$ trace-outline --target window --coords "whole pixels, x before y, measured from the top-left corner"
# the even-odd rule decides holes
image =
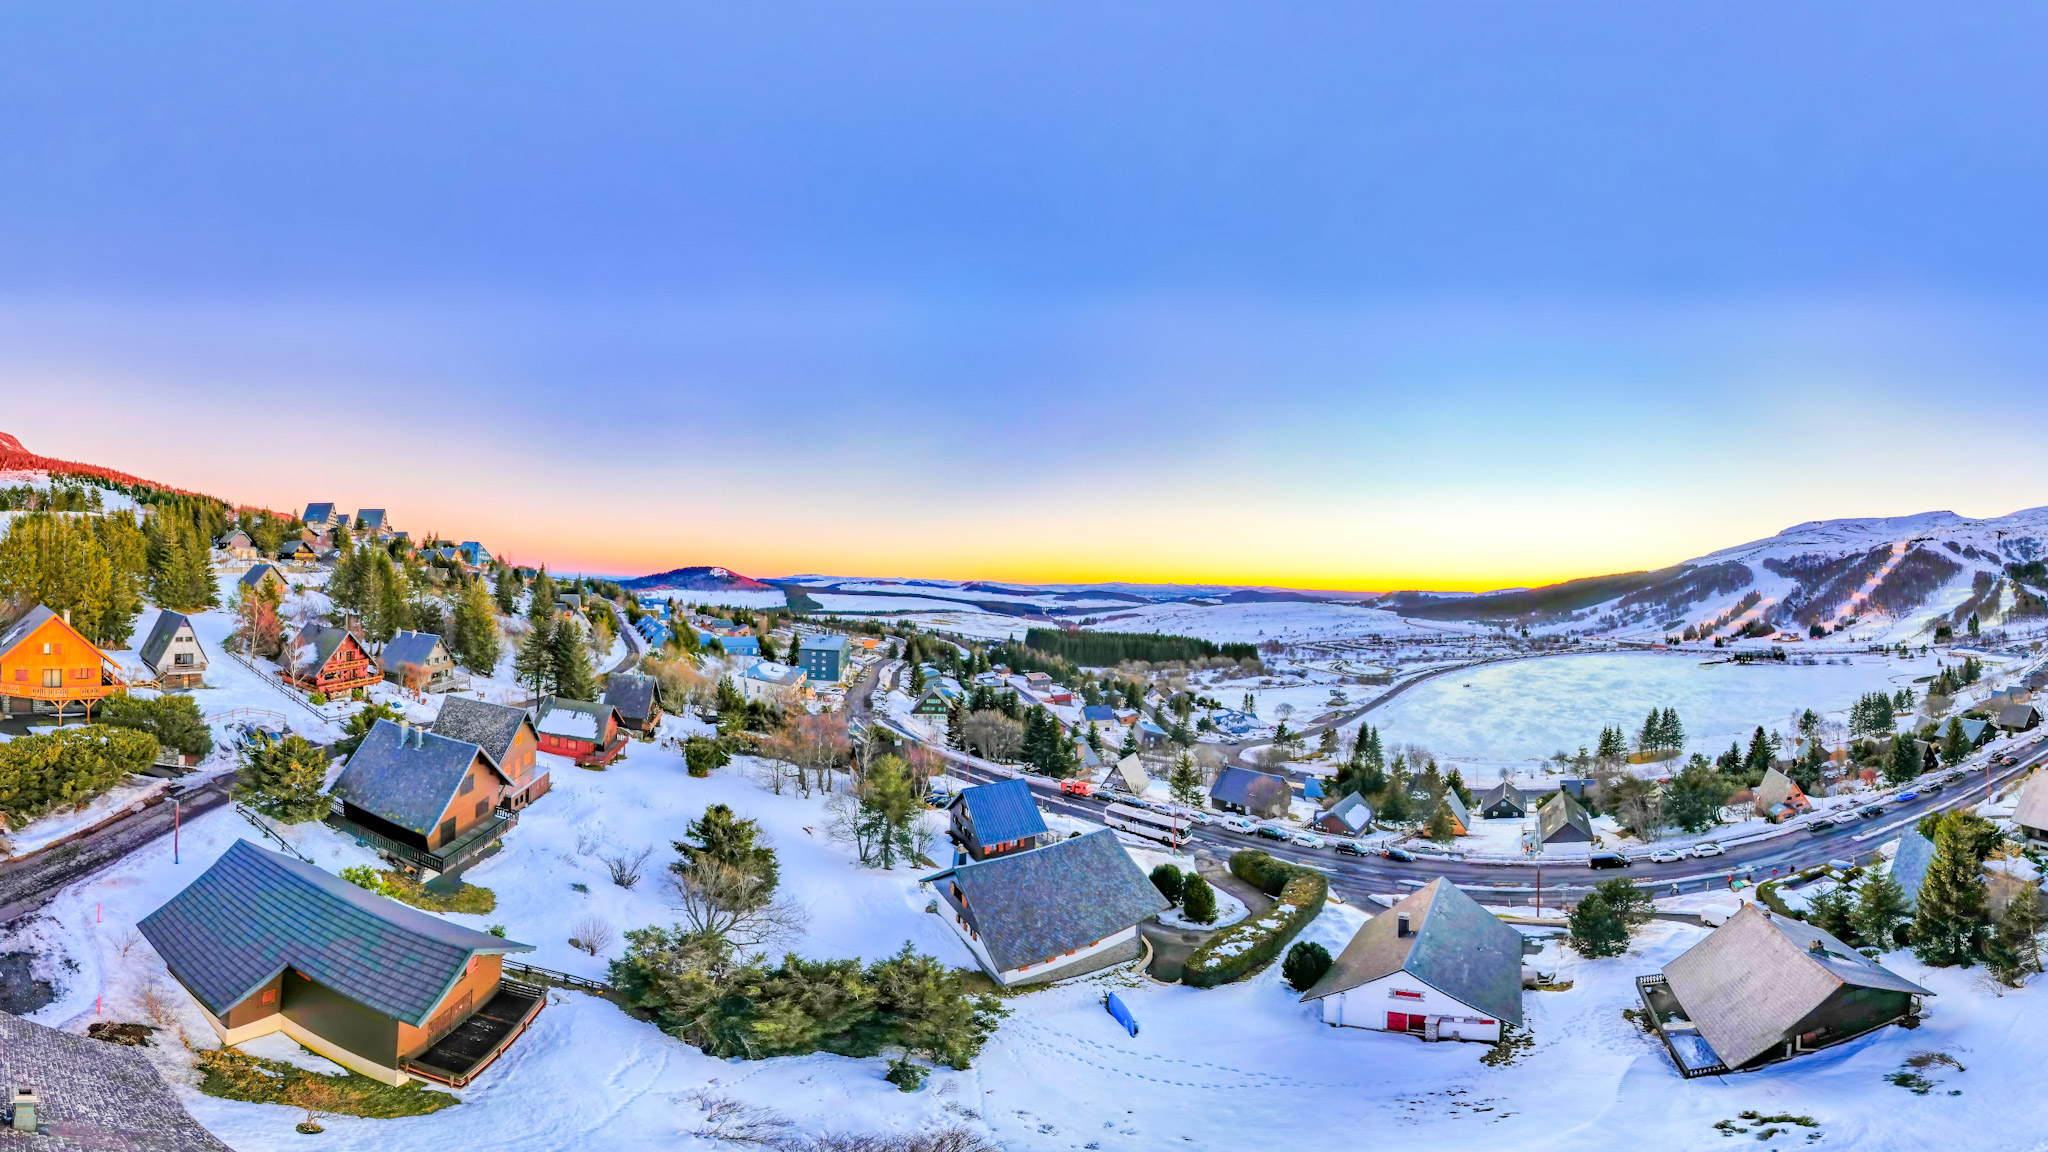
[[[490,802],[486,799],[481,799],[476,802],[475,811],[476,816],[480,818],[487,812]]]
[[[262,993],[260,1002],[266,1004],[275,1002],[277,998],[277,989],[273,988],[268,988]]]
[[[54,645],[50,643],[44,643],[41,647],[41,654],[46,656],[54,654]]]
[[[458,794],[462,795],[466,795],[473,791],[474,787],[474,777],[466,775],[461,782]]]
[[[25,682],[29,679],[28,674],[28,670],[24,667],[15,668],[14,679],[19,682]]]
[[[73,670],[73,679],[84,680],[91,678],[93,669],[88,668],[77,668]]]
[[[439,829],[439,840],[441,844],[445,845],[454,839],[456,834],[456,820],[450,817],[442,823]]]
[[[59,688],[63,687],[62,669],[44,669],[43,682],[43,688]]]
[[[1391,996],[1396,999],[1413,1000],[1419,1000],[1423,999],[1423,993],[1418,991],[1402,990],[1397,989],[1392,991]]]
[[[193,653],[183,652],[174,654],[174,664],[180,666],[192,666],[195,662],[195,657]]]

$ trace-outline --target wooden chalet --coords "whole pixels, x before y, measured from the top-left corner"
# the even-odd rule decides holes
[[[962,858],[977,861],[1037,847],[1052,836],[1025,780],[1011,779],[964,788],[949,802],[950,834]]]
[[[1511,782],[1503,781],[1481,795],[1477,801],[1482,819],[1525,819],[1529,810],[1529,801],[1526,795]]]
[[[140,658],[155,675],[160,686],[169,689],[189,689],[203,686],[203,677],[209,665],[208,657],[187,616],[166,609],[159,612],[150,632],[139,651]]]
[[[230,532],[221,540],[218,546],[222,552],[231,558],[239,560],[253,561],[257,559],[259,554],[254,542],[247,533],[238,529]]]
[[[551,785],[549,773],[538,764],[539,737],[531,718],[524,709],[457,696],[446,697],[430,730],[436,734],[477,745],[494,760],[508,782],[499,804],[508,811],[518,811],[548,791]]]
[[[651,736],[655,731],[662,717],[657,683],[652,677],[629,673],[613,673],[607,679],[607,684],[601,703],[614,707],[618,712],[623,726],[640,735]]]
[[[90,720],[92,706],[127,687],[119,666],[70,624],[68,611],[62,615],[40,604],[0,634],[0,713],[17,716],[54,713],[60,720],[73,715]]]
[[[265,563],[260,563],[248,570],[238,581],[238,589],[246,594],[262,590],[273,591],[281,598],[289,593],[289,584],[275,566]]]
[[[439,635],[400,629],[387,643],[379,656],[384,678],[390,682],[420,692],[444,693],[455,689],[467,683]]]
[[[479,745],[437,734],[411,724],[380,720],[357,748],[330,791],[338,806],[328,822],[375,846],[393,858],[424,873],[444,874],[471,863],[518,822],[516,814],[498,811],[500,801],[513,780]]]
[[[1812,810],[1812,804],[1798,784],[1776,768],[1770,768],[1755,791],[1753,803],[1755,813],[1773,822],[1779,822]]]
[[[1928,990],[1892,972],[1816,926],[1770,913],[1751,903],[1657,973],[1636,979],[1646,1015],[1686,1078],[1748,1070],[1848,1041],[1893,1023],[1916,1025]]]
[[[546,1003],[544,989],[503,976],[503,956],[533,947],[462,927],[357,886],[317,867],[240,840],[187,888],[140,922],[137,928],[162,957],[171,976],[193,997],[222,1043],[230,1046],[276,1032],[358,1073],[395,1086],[417,1078],[465,1086],[519,1036]]]
[[[382,666],[369,652],[362,639],[354,632],[331,626],[314,624],[301,631],[294,641],[289,658],[284,661],[286,680],[307,693],[318,691],[332,696],[379,683],[383,678]]]
[[[627,742],[617,709],[611,705],[561,699],[550,696],[542,699],[536,724],[541,750],[570,758],[581,767],[602,768],[618,757]]]

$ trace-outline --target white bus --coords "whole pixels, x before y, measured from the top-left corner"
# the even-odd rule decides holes
[[[1184,847],[1189,839],[1191,824],[1184,819],[1177,820],[1172,816],[1119,803],[1109,805],[1105,810],[1104,821],[1109,827],[1177,849]]]

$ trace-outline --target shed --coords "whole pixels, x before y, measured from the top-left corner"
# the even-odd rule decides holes
[[[1439,877],[1364,923],[1322,978],[1301,997],[1302,1002],[1320,1001],[1325,1024],[1415,1034],[1427,1040],[1450,1039],[1498,1042],[1503,1022],[1519,1025],[1522,1020],[1522,936],[1446,880]]]

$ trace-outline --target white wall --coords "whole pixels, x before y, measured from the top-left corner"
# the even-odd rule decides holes
[[[1442,1038],[1497,1042],[1500,1036],[1499,1022],[1486,1013],[1459,1002],[1403,971],[1322,999],[1324,1019],[1326,1024],[1386,1031],[1389,1012],[1440,1017],[1439,1033]],[[1395,996],[1395,992],[1421,994]]]

